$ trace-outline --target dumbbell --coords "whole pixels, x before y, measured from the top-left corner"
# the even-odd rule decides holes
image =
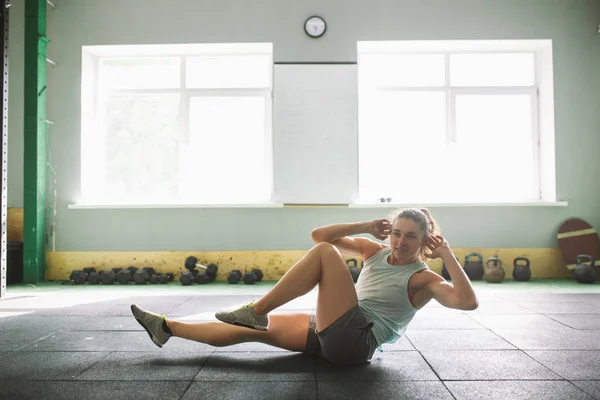
[[[87,277],[87,280],[90,285],[96,285],[100,284],[101,280],[101,274],[98,272],[93,271],[95,272],[90,272]]]
[[[158,282],[161,284],[168,284],[168,283],[173,281],[174,277],[174,274],[172,273],[167,273],[165,274],[157,274],[158,276]]]
[[[185,268],[191,271],[195,270],[197,268],[203,269],[205,274],[209,281],[214,281],[216,278],[218,267],[217,265],[212,263],[207,266],[199,263],[197,257],[193,256],[188,256],[185,261]]]
[[[83,268],[83,272],[86,273],[86,282],[91,273],[95,273],[96,271],[97,270],[93,267],[85,267],[87,268]]]
[[[261,282],[264,276],[261,270],[259,269],[253,269],[252,271],[256,276],[257,278],[256,282]]]
[[[101,283],[106,285],[110,284],[114,284],[116,277],[116,273],[112,270],[103,270],[100,275]]]
[[[145,268],[141,268],[146,271],[150,277],[155,274],[157,274],[154,269],[155,268],[149,267],[143,267]]]
[[[254,284],[261,281],[263,277],[263,272],[259,269],[254,269],[250,272],[246,272],[244,275],[243,279],[245,284]]]
[[[191,271],[192,277],[191,275],[192,283],[205,284],[212,281],[211,277],[210,277],[206,271],[204,272],[199,271],[201,270],[195,269],[189,270],[190,273]]]
[[[133,275],[133,279],[134,283],[138,285],[142,285],[148,283],[150,276],[148,272],[144,269],[142,270],[137,270]]]
[[[253,271],[249,272],[246,272],[243,277],[243,280],[245,284],[249,285],[254,284],[257,282],[258,282],[258,278],[255,272]]]
[[[87,273],[86,273],[82,270],[73,270],[70,275],[70,281],[74,284],[84,284],[87,277]]]
[[[211,281],[206,272],[202,272],[204,273],[198,273],[195,278],[195,282],[199,284],[205,284]]]
[[[132,279],[132,273],[130,269],[120,269],[116,274],[116,281],[121,284],[128,284]]]
[[[227,281],[231,284],[236,284],[241,280],[242,276],[242,274],[240,270],[233,270],[228,274],[227,279]]]
[[[183,271],[180,275],[179,280],[182,285],[190,285],[195,281],[195,277],[192,271],[188,270],[187,271]]]

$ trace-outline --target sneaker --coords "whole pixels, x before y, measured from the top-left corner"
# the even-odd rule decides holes
[[[163,324],[166,320],[165,316],[143,310],[135,305],[131,305],[131,311],[138,322],[147,332],[152,340],[158,347],[162,347],[169,339],[172,335],[164,331]]]
[[[251,302],[231,311],[221,311],[216,313],[215,317],[219,320],[226,323],[263,331],[267,331],[268,329],[269,319],[267,315],[259,315],[253,310],[254,302]]]

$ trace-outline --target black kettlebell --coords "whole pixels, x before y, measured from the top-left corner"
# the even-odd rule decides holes
[[[345,261],[348,267],[354,283],[356,283],[359,277],[360,273],[360,272],[357,266],[358,264],[356,259],[352,258]]]
[[[577,265],[574,274],[574,278],[580,283],[591,284],[595,282],[596,278],[595,262],[593,258],[589,255],[582,254],[577,256],[576,261]],[[583,260],[589,261],[589,264],[585,264]]]
[[[484,276],[483,257],[481,254],[474,252],[467,254],[465,258],[465,262],[464,271],[471,281],[478,280],[482,280],[483,276]],[[476,257],[479,259],[476,261],[470,261],[470,257]]]
[[[518,257],[514,259],[513,278],[514,280],[519,281],[526,282],[531,278],[530,261],[527,257]],[[520,261],[524,261],[526,265],[519,265],[518,262]]]

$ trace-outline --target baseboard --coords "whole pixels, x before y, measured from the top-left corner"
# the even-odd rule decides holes
[[[46,280],[51,281],[69,279],[71,271],[93,266],[98,270],[132,266],[140,268],[152,267],[159,273],[173,272],[177,275],[185,270],[184,265],[185,258],[190,255],[198,257],[199,262],[205,265],[213,262],[219,266],[217,280],[226,280],[228,274],[231,270],[238,269],[242,271],[257,268],[263,270],[264,280],[279,280],[295,262],[305,254],[307,250],[291,250],[287,251],[226,251],[204,252],[163,251],[153,252],[122,252],[118,251],[98,252],[46,252],[47,263]],[[463,266],[466,253],[477,252],[483,256],[484,265],[487,259],[495,255],[501,259],[508,280],[512,279],[513,262],[516,257],[525,257],[529,259],[533,278],[569,278],[572,273],[566,269],[559,249],[549,248],[478,248],[458,248],[453,250]],[[442,266],[441,260],[431,260],[427,263],[433,271],[441,274]],[[357,258],[359,267],[362,267],[362,260]]]

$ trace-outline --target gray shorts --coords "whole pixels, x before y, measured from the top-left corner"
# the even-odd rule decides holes
[[[321,332],[316,332],[316,315],[312,314],[310,319],[305,354],[318,356],[323,358],[336,365],[355,365],[363,363],[371,359],[378,346],[377,342],[372,331],[373,322],[369,322],[357,306],[348,311]]]

